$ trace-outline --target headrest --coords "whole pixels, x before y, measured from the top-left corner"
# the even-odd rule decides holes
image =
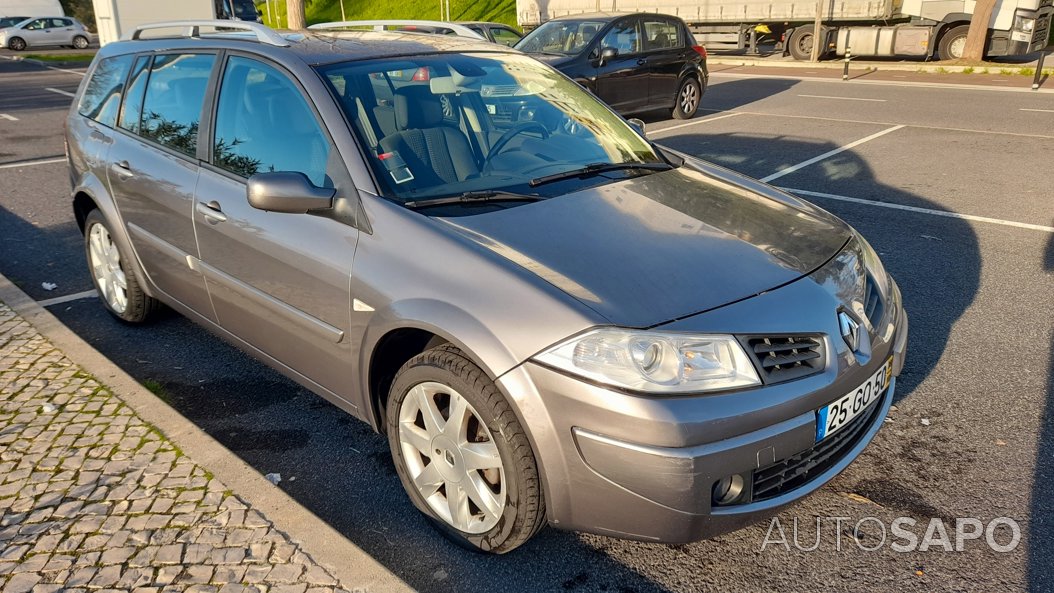
[[[428,85],[408,85],[395,90],[395,115],[397,128],[401,130],[420,128],[430,128],[440,126],[443,120],[443,112],[439,96],[432,94]]]

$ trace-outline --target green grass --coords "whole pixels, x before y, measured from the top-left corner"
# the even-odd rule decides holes
[[[440,20],[440,5],[438,0],[422,2],[408,2],[404,0],[372,0],[368,2],[357,0],[343,0],[346,20],[392,19],[413,19]],[[516,25],[515,0],[450,0],[450,9],[453,21],[490,21]],[[306,17],[308,24],[341,20],[341,0],[306,0]],[[286,7],[284,2],[271,2],[272,11],[277,11],[277,19],[272,20],[269,16],[265,5],[260,4],[259,9],[268,25],[280,28],[285,26]]]
[[[90,62],[96,54],[92,53],[90,54],[24,54],[22,57],[26,59],[30,59],[48,62]]]
[[[169,397],[163,384],[155,380],[147,378],[142,383],[143,386],[163,401],[167,403],[169,402]]]

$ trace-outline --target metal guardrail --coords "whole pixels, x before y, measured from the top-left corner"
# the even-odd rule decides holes
[[[455,36],[481,40],[486,40],[482,35],[465,26],[460,24],[441,21],[421,20],[411,20],[391,19],[389,20],[372,20],[344,21],[321,23],[309,26],[308,30],[335,30],[359,27],[367,27],[375,31],[385,31],[387,27],[426,27],[451,31]]]
[[[275,46],[286,47],[290,45],[288,41],[274,30],[259,23],[234,20],[180,20],[145,24],[136,26],[136,28],[122,37],[121,40],[139,40],[144,31],[160,29],[184,29],[181,37],[195,38],[200,37],[200,28],[205,27],[219,29],[246,31],[253,33],[259,42]]]

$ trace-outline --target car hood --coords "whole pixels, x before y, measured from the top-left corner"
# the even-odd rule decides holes
[[[468,239],[541,277],[602,315],[613,324],[631,327],[648,327],[704,311],[765,292],[811,273],[840,251],[852,234],[850,228],[838,219],[810,205],[768,197],[684,165],[676,169],[612,183],[534,203],[482,214],[437,219]]]
[[[529,56],[535,59],[545,63],[555,68],[557,68],[573,60],[574,56],[560,54],[546,53],[528,53]]]

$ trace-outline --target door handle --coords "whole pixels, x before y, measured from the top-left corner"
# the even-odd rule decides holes
[[[226,221],[228,217],[222,212],[221,207],[217,201],[214,200],[207,203],[203,202],[198,202],[196,206],[196,212],[200,214],[208,221],[213,224]]]
[[[637,64],[640,65],[645,65],[647,62],[647,58],[640,58],[637,60]]]
[[[134,175],[127,161],[120,161],[115,163],[111,167],[111,171],[115,173],[121,181],[134,177]]]

